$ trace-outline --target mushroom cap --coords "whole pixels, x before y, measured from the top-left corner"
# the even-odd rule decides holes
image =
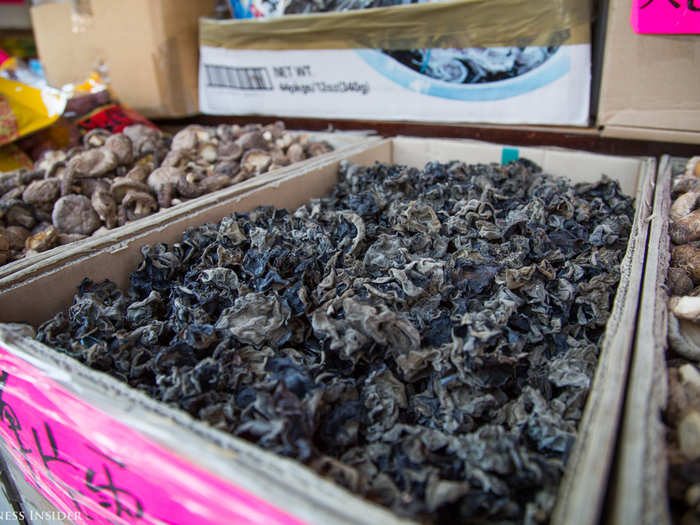
[[[171,145],[171,150],[184,150],[195,151],[200,140],[205,140],[214,136],[214,133],[210,133],[206,128],[200,125],[190,125],[177,132],[173,137]]]
[[[698,243],[691,243],[672,247],[671,248],[671,266],[685,269],[695,283],[700,282],[700,246],[697,246]]]
[[[263,132],[269,132],[273,139],[278,139],[282,137],[285,131],[285,126],[284,122],[280,121],[275,122],[267,125],[263,127]]]
[[[117,204],[109,191],[103,190],[98,190],[93,193],[91,199],[91,205],[98,215],[108,228],[112,228],[116,226],[117,220]]]
[[[10,244],[10,248],[14,250],[20,250],[24,249],[26,239],[32,234],[29,230],[23,227],[19,226],[10,226],[5,229],[4,234],[8,239]]]
[[[34,204],[52,202],[58,197],[60,189],[60,181],[56,178],[52,178],[50,179],[40,180],[32,182],[24,191],[21,198],[28,204]]]
[[[134,155],[139,156],[151,151],[155,150],[161,141],[162,135],[160,131],[149,126],[141,124],[136,124],[124,128],[122,132],[125,135],[131,140]]]
[[[678,245],[685,244],[692,241],[700,240],[700,210],[694,210],[681,218],[669,225],[669,234],[673,242]]]
[[[1,196],[13,189],[22,184],[21,177],[21,170],[15,170],[15,171],[3,173],[0,173],[0,196]]]
[[[66,152],[61,150],[45,150],[41,155],[39,159],[35,164],[35,168],[43,171],[48,174],[49,174],[55,164],[61,162],[65,162],[67,158]]]
[[[199,185],[205,193],[208,193],[216,191],[230,185],[232,178],[229,176],[222,174],[215,174],[217,175],[212,175],[202,180]]]
[[[47,226],[46,228],[35,233],[26,239],[25,244],[25,250],[44,251],[52,247],[57,240],[58,232],[54,226]]]
[[[179,167],[185,164],[190,159],[189,150],[171,150],[166,154],[165,158],[161,164],[161,167]]]
[[[75,177],[99,177],[113,170],[117,167],[118,163],[116,155],[111,151],[105,148],[95,148],[79,153],[70,159],[68,163],[68,169],[72,172]]]
[[[233,160],[223,160],[216,165],[214,169],[214,175],[225,175],[230,177],[236,174],[240,170],[240,165],[237,161]]]
[[[52,221],[55,228],[63,233],[76,233],[85,235],[89,235],[102,225],[97,213],[92,207],[90,199],[83,195],[78,195],[72,194],[60,198],[54,206],[52,217]]]
[[[265,151],[256,149],[246,151],[241,161],[241,167],[252,173],[257,174],[263,173],[268,168],[272,161],[271,155]]]
[[[334,150],[333,146],[332,146],[326,141],[318,141],[316,142],[312,142],[308,145],[307,149],[309,156],[316,156],[328,153]]]
[[[684,217],[693,211],[696,207],[697,202],[700,200],[700,192],[693,191],[691,190],[679,196],[671,205],[669,215],[672,221],[676,221]]]
[[[686,296],[674,296],[669,299],[669,308],[678,319],[685,319],[696,322],[700,321],[700,297]]]
[[[132,163],[134,158],[132,142],[128,136],[122,133],[110,135],[110,137],[105,141],[104,148],[112,152],[116,157],[119,164],[124,165]]]
[[[265,140],[261,131],[257,130],[247,132],[241,135],[236,141],[242,148],[243,150],[260,149],[266,149],[269,144]]]
[[[185,175],[183,171],[174,167],[167,166],[165,167],[161,167],[156,169],[148,175],[146,182],[149,187],[156,191],[168,184],[177,184],[182,179],[184,179]]]
[[[286,153],[279,147],[275,145],[269,151],[272,158],[272,162],[280,166],[285,166],[291,163]]]
[[[218,155],[217,150],[217,146],[212,143],[206,143],[203,145],[201,145],[198,151],[198,157],[208,163],[212,164],[216,162]]]
[[[111,186],[110,182],[106,179],[86,178],[84,179],[80,179],[79,184],[81,193],[89,197],[90,197],[97,191],[109,191]]]
[[[234,136],[233,131],[231,126],[225,124],[221,124],[216,127],[216,136],[222,141],[233,141],[235,137]]]
[[[149,175],[150,171],[143,165],[137,164],[131,169],[126,173],[125,177],[134,180],[141,182],[145,182]]]
[[[21,199],[23,194],[26,189],[26,186],[22,185],[14,188],[10,190],[3,194],[0,198],[0,202],[4,202]]]
[[[11,244],[9,238],[4,230],[0,229],[0,264],[5,264],[8,260],[10,256],[10,252]]]
[[[127,177],[118,177],[113,182],[110,188],[110,190],[116,202],[122,202],[129,191],[135,191],[148,193],[150,190],[147,184]]]
[[[129,190],[124,198],[122,202],[122,207],[126,210],[127,220],[135,220],[151,214],[158,209],[158,205],[156,201],[150,193],[133,190]]]
[[[238,160],[241,156],[243,152],[243,147],[237,142],[221,142],[218,147],[218,155],[221,159],[232,160]]]
[[[687,295],[693,288],[693,280],[685,269],[676,267],[670,267],[668,271],[667,282],[671,295]]]
[[[292,143],[287,150],[287,156],[291,163],[296,163],[302,161],[306,159],[306,155],[302,145],[298,143]]]
[[[7,226],[18,225],[30,229],[36,224],[36,221],[29,205],[23,201],[18,199],[11,199],[0,202],[0,217],[4,216]]]
[[[83,144],[87,147],[100,147],[104,145],[106,141],[111,135],[110,131],[106,129],[102,128],[95,128],[86,133],[86,134],[83,138]]]

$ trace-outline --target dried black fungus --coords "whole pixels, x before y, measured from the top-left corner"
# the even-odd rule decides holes
[[[131,275],[131,289],[123,294],[112,283],[83,282],[69,312],[59,314],[39,329],[39,339],[217,427],[280,454],[295,458],[349,489],[404,516],[435,523],[493,521],[534,523],[548,520],[595,369],[601,338],[610,312],[633,215],[633,202],[610,180],[576,186],[544,174],[532,162],[520,161],[503,166],[428,163],[424,170],[379,164],[369,168],[344,164],[332,196],[314,200],[290,214],[268,207],[188,230],[179,244],[144,247],[142,263]]]

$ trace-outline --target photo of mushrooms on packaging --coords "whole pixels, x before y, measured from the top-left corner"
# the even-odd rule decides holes
[[[144,124],[128,126],[122,132],[114,133],[104,129],[93,129],[83,137],[82,144],[66,151],[44,151],[31,170],[23,169],[0,174],[0,265],[114,229],[185,201],[232,186],[249,179],[333,150],[333,146],[326,140],[313,140],[306,134],[286,130],[282,121],[273,124],[225,125],[210,127],[191,125],[171,136]]]
[[[70,390],[93,383],[90,403],[99,406],[101,391],[110,393],[111,415],[130,426],[132,418],[118,408],[121,396],[137,405],[158,402],[160,417],[181,430],[178,439],[157,431],[159,443],[178,450],[188,438],[209,443],[206,454],[239,473],[235,483],[254,494],[262,495],[240,454],[217,453],[208,438],[224,449],[249,441],[264,451],[267,464],[287,473],[269,487],[314,473],[318,489],[274,502],[279,508],[313,523],[382,519],[441,524],[460,522],[567,523],[576,512],[582,523],[595,523],[600,512],[613,449],[636,313],[654,167],[652,160],[523,148],[517,160],[499,165],[502,147],[476,143],[396,138],[251,191],[215,219],[212,210],[185,230],[153,231],[140,247],[139,263],[122,269],[117,283],[104,278],[97,253],[75,265],[84,281],[57,285],[53,314],[32,329],[6,325],[0,332],[5,351],[62,369],[56,388]],[[73,194],[88,206],[124,185],[115,221],[191,196],[187,189],[203,182],[166,176],[188,161],[204,129],[196,127],[176,136],[160,167],[147,176],[115,178],[108,189],[92,189],[92,196]],[[56,176],[57,189],[82,183],[75,173],[106,173],[95,166],[119,164],[113,148],[124,139],[93,134],[85,140],[95,143],[69,171]],[[205,159],[216,181],[217,166],[233,162],[227,149],[235,150],[241,164],[268,165],[278,161],[255,144],[247,152],[240,138],[210,151],[227,159],[217,164]],[[166,153],[159,134],[149,130],[150,143],[131,140],[156,156]],[[343,488],[341,500],[318,504],[329,482]],[[130,445],[118,441],[100,444],[106,454],[124,457]],[[292,141],[285,151],[312,154],[315,148]],[[24,285],[24,294],[52,278],[46,275]],[[137,426],[150,437],[148,421]],[[128,172],[150,170],[137,163]]]

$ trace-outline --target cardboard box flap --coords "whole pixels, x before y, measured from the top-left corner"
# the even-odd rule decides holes
[[[695,35],[641,35],[634,32],[630,24],[630,1],[610,0],[609,5],[598,117],[598,125],[609,126],[675,130],[700,132],[700,99],[697,95],[697,87],[700,82],[700,39]],[[645,137],[628,137],[661,140],[668,139],[660,135],[656,138],[652,131]],[[613,131],[609,135],[629,138]]]
[[[546,46],[589,42],[589,30],[577,26],[587,26],[591,19],[590,2],[577,0],[550,0],[543,2],[516,0],[459,0],[447,2],[429,3],[351,11],[284,16],[277,18],[221,21],[203,18],[200,24],[200,45],[233,49],[322,49],[367,48],[395,49],[489,47],[494,46]]]

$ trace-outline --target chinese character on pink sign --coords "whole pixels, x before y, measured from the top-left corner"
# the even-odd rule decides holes
[[[700,34],[700,0],[632,0],[632,5],[630,21],[635,32],[642,34]]]

